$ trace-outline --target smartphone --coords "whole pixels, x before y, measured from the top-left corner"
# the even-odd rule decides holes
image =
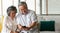
[[[24,28],[26,28],[26,26],[21,26]]]

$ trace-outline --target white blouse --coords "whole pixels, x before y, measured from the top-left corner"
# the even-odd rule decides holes
[[[12,18],[8,16],[4,18],[3,27],[2,32],[0,33],[10,33],[12,29],[12,31],[15,31],[17,27],[16,21],[16,18],[13,19],[15,20],[10,19]]]

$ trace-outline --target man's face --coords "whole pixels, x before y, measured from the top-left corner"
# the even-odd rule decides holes
[[[21,13],[25,14],[27,11],[26,7],[24,5],[20,5],[22,6],[19,6],[19,9]]]

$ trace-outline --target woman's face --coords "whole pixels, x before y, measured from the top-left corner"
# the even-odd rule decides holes
[[[15,11],[11,11],[10,13],[10,17],[14,18],[16,14],[16,12]]]

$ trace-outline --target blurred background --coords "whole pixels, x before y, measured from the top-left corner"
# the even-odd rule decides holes
[[[0,0],[0,31],[1,33],[3,23],[4,17],[8,15],[7,14],[6,11],[9,6],[13,5],[17,7],[18,10],[18,3],[22,1],[25,1],[27,3],[28,7],[28,9],[30,9],[36,12],[39,24],[39,29],[40,33],[59,33],[60,31],[60,0]],[[52,23],[53,20],[54,23]],[[18,11],[19,13],[19,10]]]

